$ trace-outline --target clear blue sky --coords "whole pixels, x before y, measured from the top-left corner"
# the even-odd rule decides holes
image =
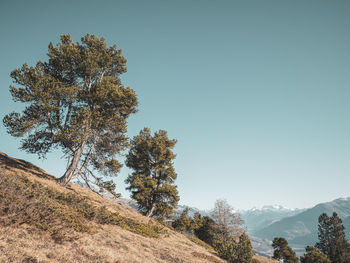
[[[180,203],[204,209],[211,208],[216,199],[225,197],[234,208],[245,209],[266,204],[281,204],[291,207],[308,207],[320,202],[350,195],[350,1],[328,0],[272,0],[210,1],[204,0],[164,1],[82,1],[26,1],[2,0],[0,6],[0,118],[11,111],[21,109],[21,105],[11,101],[8,86],[12,83],[8,73],[26,62],[32,65],[37,61],[46,59],[48,42],[58,43],[60,34],[69,33],[76,42],[87,33],[105,37],[109,45],[117,44],[128,61],[128,71],[123,78],[124,84],[136,90],[140,104],[138,113],[130,118],[128,134],[133,137],[144,127],[167,130],[171,138],[177,139],[175,168],[178,174],[177,184],[181,199]],[[29,160],[55,175],[61,175],[66,167],[59,152],[52,153],[43,161],[18,150],[19,140],[10,137],[0,123],[0,150],[12,156]],[[119,191],[126,197],[124,181],[129,171],[124,168],[116,181]]]

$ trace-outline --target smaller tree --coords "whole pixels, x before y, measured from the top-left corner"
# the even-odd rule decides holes
[[[252,261],[253,255],[252,247],[251,242],[247,234],[245,233],[243,233],[239,238],[238,244],[237,245],[236,254],[237,258],[236,262],[239,263],[249,263]]]
[[[229,205],[227,201],[223,199],[220,199],[215,202],[214,208],[211,214],[212,217],[216,223],[217,230],[216,231],[218,238],[225,242],[232,238],[237,239],[244,231],[242,226],[244,222],[241,218],[239,213],[235,212],[233,208]]]
[[[172,227],[174,227],[174,229],[180,232],[192,232],[194,227],[193,223],[194,223],[192,218],[188,216],[189,212],[189,208],[185,208],[181,215],[172,223]]]
[[[277,260],[283,261],[285,263],[298,263],[298,259],[295,253],[290,247],[288,244],[287,240],[283,238],[274,238],[272,245],[272,246],[274,249],[273,258]]]
[[[329,251],[330,243],[329,245],[330,238],[330,234],[331,224],[330,219],[326,213],[324,213],[320,215],[318,219],[318,236],[319,242],[316,243],[315,247],[319,249],[320,251],[328,256],[329,255]]]
[[[140,211],[145,215],[149,217],[155,217],[162,218],[171,216],[179,200],[176,184],[174,185],[177,175],[173,166],[173,162],[175,155],[172,151],[177,141],[169,139],[166,131],[160,130],[152,135],[149,128],[144,128],[139,134],[132,139],[131,144],[131,148],[127,156],[126,165],[134,171],[125,181],[129,186],[126,188],[131,191],[133,199],[137,201]]]
[[[198,227],[195,228],[194,231],[195,236],[206,243],[212,246],[214,245],[214,241],[217,239],[216,236],[216,229],[217,229],[215,221],[211,218],[207,216],[205,216],[201,218],[201,222],[199,219],[196,220]]]
[[[235,239],[231,237],[229,240],[228,237],[225,241],[221,239],[215,241],[214,246],[215,251],[217,252],[219,257],[226,260],[230,263],[234,263],[237,262],[237,249],[238,245],[236,240]]]
[[[302,256],[300,258],[301,263],[331,263],[330,259],[317,248],[312,246],[307,246],[306,249],[306,254],[305,254]]]
[[[332,217],[328,217],[328,215],[324,213],[320,215],[319,220],[318,230],[318,234],[319,242],[315,245],[322,252],[334,263],[346,263],[350,262],[350,246],[346,238],[342,221],[334,211]]]
[[[237,241],[233,236],[230,240],[222,241],[224,240],[217,240],[214,245],[214,247],[220,257],[226,260],[230,263],[250,263],[252,260],[253,256],[252,247],[251,243],[247,234],[243,233],[239,238]]]
[[[200,228],[203,224],[203,221],[204,219],[199,212],[195,212],[193,218],[192,227],[192,231],[193,233],[196,229]]]

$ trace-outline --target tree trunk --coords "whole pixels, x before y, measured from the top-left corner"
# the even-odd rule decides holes
[[[74,154],[73,158],[68,168],[64,174],[63,176],[58,179],[58,183],[62,185],[62,186],[66,186],[73,178],[75,174],[75,171],[77,168],[85,147],[86,143],[86,141],[84,141]]]
[[[155,203],[153,203],[151,208],[146,214],[147,217],[151,217],[152,216],[156,206]]]

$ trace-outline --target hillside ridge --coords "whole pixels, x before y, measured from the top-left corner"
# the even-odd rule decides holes
[[[48,174],[42,169],[26,161],[10,157],[0,151],[0,262],[106,262],[116,263],[143,262],[171,262],[175,263],[196,262],[220,263],[225,261],[217,257],[212,249],[199,240],[178,233],[154,220],[143,216],[129,207],[125,206],[114,201],[105,199],[101,196],[89,190],[71,183],[66,187],[62,187],[56,183],[54,176]],[[275,261],[265,258],[256,256],[257,261],[266,263]]]

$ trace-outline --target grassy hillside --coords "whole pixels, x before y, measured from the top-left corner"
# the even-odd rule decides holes
[[[216,263],[225,262],[216,256],[213,250],[196,239],[184,236],[160,224],[156,221],[145,217],[134,211],[130,208],[103,198],[97,194],[73,184],[66,188],[57,185],[53,177],[47,174],[41,169],[27,162],[9,157],[0,152],[0,262],[109,262],[113,263],[130,262],[212,262]],[[259,257],[259,262],[273,262],[268,259]]]

